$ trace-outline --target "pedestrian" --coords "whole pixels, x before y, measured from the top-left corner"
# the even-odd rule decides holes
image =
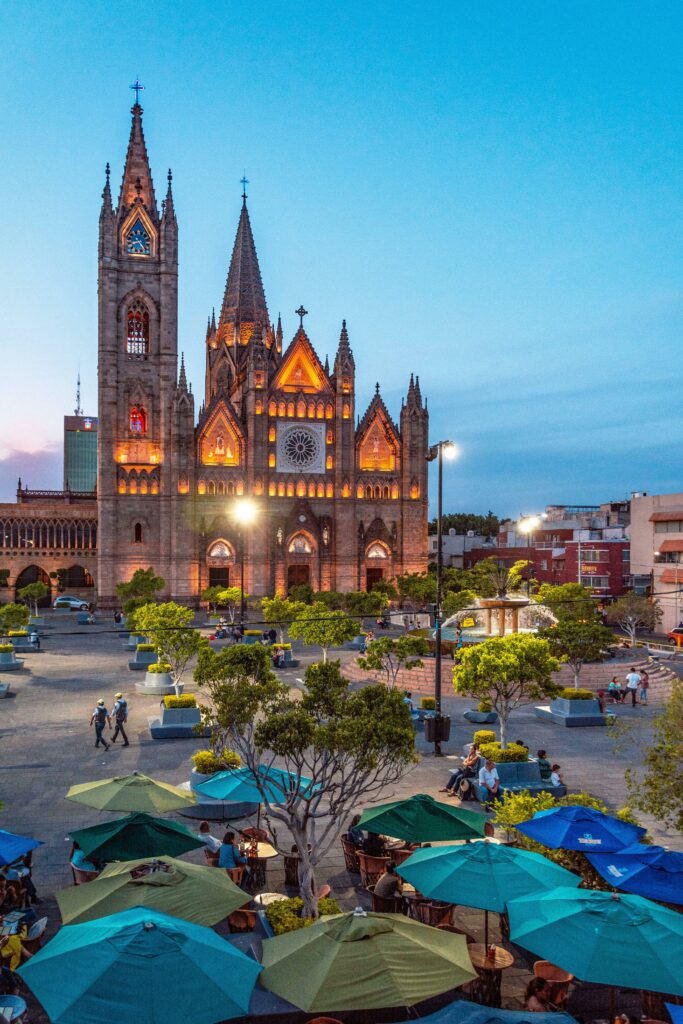
[[[649,676],[646,670],[643,669],[640,675],[640,700],[641,704],[646,705],[648,704]]]
[[[91,717],[90,725],[95,725],[96,740],[95,747],[99,747],[100,743],[104,746],[105,750],[109,750],[109,745],[104,738],[103,733],[106,724],[108,723],[111,729],[111,721],[103,699],[99,699]]]
[[[40,650],[41,644],[39,635],[37,631],[30,632],[29,641],[36,650]]]
[[[410,691],[406,691],[403,699],[403,703],[407,706],[408,710],[412,713],[414,709],[414,706],[412,698],[412,694]]]
[[[124,698],[122,693],[118,693],[114,695],[116,702],[111,712],[111,716],[115,721],[116,725],[111,742],[115,743],[119,733],[123,739],[123,746],[126,747],[130,745],[124,727],[128,718],[128,707],[127,702]]]
[[[638,691],[641,681],[641,676],[634,665],[631,669],[626,678],[626,685],[631,694],[632,706],[635,707],[637,702]]]

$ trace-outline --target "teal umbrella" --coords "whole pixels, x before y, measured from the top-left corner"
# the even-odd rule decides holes
[[[367,831],[389,836],[416,843],[477,838],[485,835],[486,820],[481,814],[436,800],[427,794],[417,794],[409,798],[364,810],[358,827]]]
[[[402,864],[397,867],[397,872],[425,896],[451,903],[503,913],[509,901],[517,897],[559,886],[579,886],[580,878],[539,854],[487,842],[463,845],[425,848],[417,850]],[[488,917],[486,917],[486,942],[488,945]]]
[[[247,767],[218,772],[205,781],[196,786],[196,791],[213,799],[229,802],[254,803],[263,803],[263,797],[257,785],[255,776]],[[273,802],[281,802],[288,794],[298,791],[305,793],[312,787],[312,780],[277,768],[261,766],[259,770],[259,778],[267,799]]]
[[[261,966],[210,929],[146,908],[137,907],[90,922],[63,927],[51,941],[22,966],[19,974],[44,1007],[53,1024],[100,1024],[104,1021],[135,1021],[150,1024],[210,1024],[245,1015]]]
[[[514,899],[508,906],[512,941],[584,981],[616,987],[626,987],[683,996],[683,915],[638,896],[561,887]]]
[[[143,813],[137,813],[72,832],[70,836],[79,846],[88,858],[102,861],[127,860],[165,855],[174,856],[203,847],[204,843],[192,832],[184,826],[171,821],[155,818]]]

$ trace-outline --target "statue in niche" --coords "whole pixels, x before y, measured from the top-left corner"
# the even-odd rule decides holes
[[[329,530],[327,525],[325,525],[322,531],[322,536],[323,544],[327,547],[329,540]]]
[[[282,545],[283,541],[283,531],[282,527],[278,527],[276,534],[277,541],[278,545]]]
[[[215,441],[214,454],[218,456],[225,455],[224,439],[222,434],[217,434]]]

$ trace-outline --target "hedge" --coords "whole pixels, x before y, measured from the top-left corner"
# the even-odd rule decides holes
[[[154,651],[155,649],[154,644],[148,643],[138,643],[136,646],[136,650],[141,651]]]
[[[147,671],[153,674],[165,674],[170,672],[171,668],[170,664],[158,662],[147,666]],[[141,645],[138,645],[139,650]]]
[[[281,650],[291,650],[292,648],[291,643],[275,643],[271,645],[272,649]]]
[[[596,699],[594,694],[592,691],[585,689],[576,689],[572,687],[565,687],[560,691],[559,696],[564,699],[569,700],[592,700]]]
[[[474,732],[472,741],[478,745],[496,742],[496,733],[492,730],[479,730]]]
[[[528,761],[528,750],[520,745],[513,743],[508,744],[507,748],[503,749],[499,742],[484,743],[479,748],[481,756],[496,763],[517,762],[524,762]]]
[[[267,919],[276,936],[314,924],[316,919],[305,919],[300,916],[304,906],[303,899],[299,897],[294,897],[289,899],[275,902],[268,905],[265,911]],[[328,897],[319,900],[318,911],[320,916],[340,914],[341,908],[335,899]]]
[[[164,705],[166,709],[193,708],[197,706],[196,697],[192,694],[188,693],[180,696],[168,695],[163,698]]]
[[[28,631],[23,629],[18,629],[16,630],[9,630],[7,634],[10,637],[15,637],[15,638],[28,636]]]
[[[236,752],[230,751],[224,751],[220,757],[216,755],[211,750],[201,750],[196,752],[192,757],[193,764],[196,771],[201,774],[205,774],[209,775],[219,771],[239,768],[241,765],[241,758]]]
[[[14,648],[12,644],[4,643],[0,645],[0,653],[9,653],[13,652]]]
[[[424,710],[434,710],[436,706],[436,701],[434,697],[427,696],[420,699],[420,708]]]

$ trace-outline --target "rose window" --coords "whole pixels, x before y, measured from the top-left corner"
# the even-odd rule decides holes
[[[284,444],[284,451],[289,462],[297,467],[304,468],[315,462],[319,455],[319,445],[318,438],[312,433],[303,429],[297,429],[289,433]]]

